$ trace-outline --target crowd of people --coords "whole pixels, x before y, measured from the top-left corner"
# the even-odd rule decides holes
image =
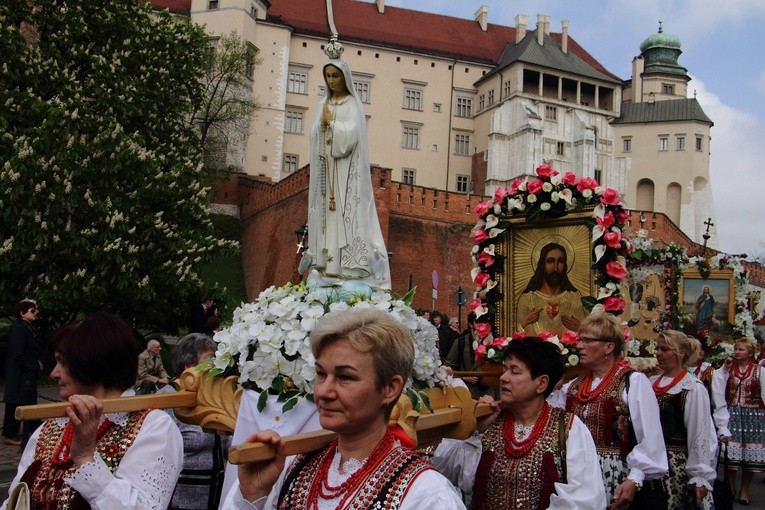
[[[511,341],[506,348],[499,390],[495,395],[474,376],[464,377],[474,397],[490,406],[492,413],[479,419],[474,434],[466,440],[444,439],[429,459],[388,425],[389,415],[403,391],[414,364],[414,345],[406,329],[387,313],[372,309],[352,309],[328,314],[318,321],[310,337],[317,373],[313,395],[322,428],[337,432],[337,440],[319,451],[287,457],[283,439],[275,431],[258,431],[247,440],[273,444],[278,454],[272,461],[239,465],[238,483],[221,505],[223,509],[330,508],[465,508],[465,497],[477,509],[543,508],[658,509],[713,508],[712,488],[717,475],[718,443],[727,447],[730,484],[740,504],[748,504],[752,474],[765,471],[765,369],[755,362],[756,344],[750,339],[737,340],[733,356],[716,371],[699,359],[705,347],[699,340],[672,329],[661,332],[656,342],[657,369],[649,375],[632,369],[624,358],[624,334],[620,320],[611,314],[593,313],[580,322],[577,345],[584,374],[564,383],[564,364],[555,344],[532,336]],[[37,508],[162,508],[189,509],[218,508],[223,463],[230,441],[174,419],[172,411],[147,410],[125,413],[103,413],[102,400],[134,394],[142,364],[156,365],[160,347],[151,342],[138,357],[135,335],[117,316],[99,312],[59,329],[52,337],[56,364],[50,376],[58,382],[60,397],[72,404],[65,418],[49,419],[30,432],[12,487],[24,481]],[[470,315],[464,332],[452,319],[439,329],[439,338],[449,342],[442,361],[455,372],[481,370],[474,357],[475,317]],[[30,359],[40,361],[42,346],[33,326],[38,305],[29,299],[16,306],[18,317],[9,337],[9,353],[29,353]],[[214,355],[215,343],[204,333],[190,333],[173,348],[171,373],[177,374]],[[13,363],[19,374],[18,390],[6,399],[5,440],[20,438],[18,425],[8,421],[10,407],[32,403],[40,363]],[[150,382],[162,393],[175,391],[166,375]]]

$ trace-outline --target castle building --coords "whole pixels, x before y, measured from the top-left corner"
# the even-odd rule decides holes
[[[706,218],[715,218],[709,179],[709,132],[712,124],[695,99],[687,99],[688,72],[676,62],[681,52],[679,38],[660,32],[647,38],[633,64],[633,78],[626,82],[606,69],[569,34],[569,21],[561,20],[559,33],[552,30],[550,16],[539,14],[532,28],[526,15],[517,15],[514,27],[489,23],[488,7],[480,6],[472,20],[387,6],[384,0],[333,0],[328,13],[326,0],[153,0],[154,6],[188,14],[193,21],[205,26],[212,39],[235,30],[257,50],[259,61],[251,77],[253,93],[260,105],[242,147],[232,147],[223,166],[278,182],[309,163],[310,123],[324,87],[322,67],[326,59],[322,49],[336,27],[367,115],[371,163],[390,170],[393,181],[458,193],[487,194],[519,177],[530,175],[544,161],[561,171],[571,171],[621,191],[629,208],[666,213],[692,239],[700,243]],[[715,230],[709,244],[716,247]]]

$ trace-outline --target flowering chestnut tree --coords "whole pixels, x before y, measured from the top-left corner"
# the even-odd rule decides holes
[[[200,292],[202,284],[195,270],[216,251],[232,245],[212,236],[207,188],[203,187],[199,139],[187,122],[190,112],[201,99],[200,78],[206,64],[207,38],[202,29],[163,12],[153,13],[147,3],[128,0],[94,1],[37,0],[33,2],[0,0],[0,218],[0,304],[7,310],[22,297],[37,298],[47,319],[56,326],[94,307],[107,306],[137,326],[170,329],[185,322],[188,296]]]

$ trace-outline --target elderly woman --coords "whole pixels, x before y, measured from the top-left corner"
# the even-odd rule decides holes
[[[106,510],[164,508],[168,506],[181,466],[183,453],[181,435],[167,413],[157,410],[103,414],[101,400],[119,397],[132,388],[137,368],[137,344],[130,328],[116,316],[104,313],[98,313],[59,329],[53,336],[56,364],[51,376],[58,384],[60,397],[73,405],[67,409],[68,418],[49,419],[33,434],[23,454],[11,489],[21,481],[26,482],[30,489],[33,508],[101,509]]]
[[[563,375],[563,364],[558,347],[535,336],[511,341],[505,351],[504,372],[500,378],[501,400],[498,406],[489,396],[480,399],[492,404],[495,413],[480,419],[476,433],[466,441],[444,439],[435,452],[433,464],[454,483],[466,492],[472,492],[475,509],[559,509],[584,508],[596,510],[606,508],[606,497],[602,483],[597,453],[590,433],[579,418],[561,409],[551,407],[545,400]]]
[[[721,368],[715,372],[713,380],[714,419],[718,430],[718,437],[728,445],[729,457],[729,478],[734,495],[737,471],[742,471],[741,484],[738,499],[739,504],[749,504],[749,487],[754,473],[765,471],[765,464],[762,453],[765,448],[765,385],[762,381],[765,377],[765,367],[758,366],[753,359],[756,348],[755,342],[747,337],[735,341],[733,357],[727,359]]]
[[[632,371],[622,357],[624,337],[619,319],[608,313],[592,313],[580,323],[578,345],[581,365],[588,369],[586,373],[565,385],[551,396],[552,403],[576,414],[590,430],[600,458],[603,482],[610,501],[609,509],[627,509],[637,497],[636,505],[647,507],[661,501],[664,490],[661,481],[668,471],[667,453],[661,431],[658,403],[648,380],[643,373]],[[658,493],[657,502],[641,501]],[[640,491],[644,486],[650,486],[650,491]]]
[[[691,502],[691,507],[707,509],[712,507],[711,488],[717,474],[713,468],[717,443],[710,410],[709,397],[701,381],[688,371],[688,367],[694,363],[700,348],[699,341],[678,331],[666,330],[658,336],[655,354],[661,373],[651,378],[653,390],[659,402],[665,443],[668,451],[669,475],[664,483],[668,494],[668,508],[672,510],[685,510]]]
[[[171,503],[171,509],[186,510],[204,510],[210,508],[217,508],[222,484],[224,460],[231,441],[230,436],[222,437],[214,433],[204,432],[201,426],[185,423],[178,420],[172,410],[166,410],[175,421],[182,435],[184,448],[183,467]],[[200,333],[192,333],[182,338],[174,348],[171,355],[171,365],[173,373],[178,376],[185,370],[196,366],[214,355],[217,345],[208,335]],[[168,384],[156,392],[158,394],[175,392],[175,388]]]
[[[446,479],[414,451],[401,445],[388,429],[388,419],[412,371],[414,360],[414,345],[406,328],[387,313],[377,309],[354,309],[327,314],[317,323],[310,340],[316,368],[314,396],[322,427],[337,433],[337,439],[324,449],[286,461],[283,440],[275,432],[266,430],[252,435],[248,440],[276,444],[277,455],[274,461],[239,465],[240,492],[223,508],[292,508],[296,509],[395,508],[406,510],[432,508],[442,510],[465,508],[459,496]]]

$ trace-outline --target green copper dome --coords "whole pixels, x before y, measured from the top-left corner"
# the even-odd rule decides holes
[[[659,47],[670,48],[679,50],[681,46],[680,38],[676,35],[663,33],[660,28],[660,30],[657,34],[652,34],[644,40],[640,47],[641,53],[649,49]]]
[[[678,36],[664,33],[662,26],[662,21],[660,21],[658,32],[647,37],[640,46],[641,55],[645,61],[645,73],[665,73],[682,75],[686,75],[687,70],[678,63],[678,59],[681,53],[681,42]]]

